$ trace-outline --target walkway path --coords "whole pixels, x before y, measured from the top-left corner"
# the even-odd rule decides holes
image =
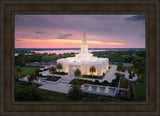
[[[39,87],[39,88],[47,90],[54,91],[62,93],[66,93],[67,94],[71,86],[70,84],[66,83],[62,83],[58,82],[60,83],[50,84],[45,84]]]
[[[70,81],[76,77],[72,76],[72,77],[68,75],[61,75],[55,74],[53,75],[63,77],[61,78],[57,81],[56,82],[50,81],[45,81],[47,82],[43,85],[39,87],[39,88],[47,90],[54,91],[58,92],[65,93],[67,94],[71,86],[71,84],[69,84]],[[109,81],[107,82],[112,82],[112,80],[116,78],[115,74],[117,67],[117,65],[111,65],[111,67],[107,72],[105,76],[104,75],[103,79],[95,79],[87,78],[79,77],[79,79],[88,80],[90,80],[94,82],[95,80],[99,80],[99,82],[103,82],[105,80]],[[129,79],[129,76],[128,71],[124,71],[126,72],[122,72],[120,73],[125,75],[125,79],[126,78],[131,81],[134,81],[138,78],[136,73],[135,75],[136,76],[132,78],[134,79]],[[42,75],[45,76],[51,76],[51,75],[48,70],[46,71],[41,72]]]
[[[39,88],[47,90],[59,92],[67,94],[71,86],[72,85],[68,83],[75,77],[70,78],[72,77],[68,77],[68,75],[61,75],[53,74],[56,76],[60,76],[63,78],[61,78],[57,81],[56,82],[52,81],[46,81],[44,85],[40,86]]]

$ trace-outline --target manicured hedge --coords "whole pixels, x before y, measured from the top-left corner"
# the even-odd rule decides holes
[[[87,78],[98,79],[102,79],[104,77],[104,73],[103,76],[98,76],[86,75],[82,75],[82,77]]]
[[[55,72],[54,74],[66,75],[69,73],[61,72]]]
[[[115,79],[110,83],[106,80],[102,82],[100,82],[97,80],[96,79],[93,83],[91,80],[86,80],[78,79],[80,80],[74,79],[68,84],[73,84],[74,85],[75,84],[75,80],[78,81],[78,85],[87,84],[92,84],[105,86],[118,87],[119,79],[118,77]],[[76,84],[77,84],[77,83],[76,82]]]
[[[78,85],[87,84],[93,84],[95,83],[90,80],[85,80],[79,79],[79,80],[75,79],[73,79],[69,84],[74,84],[75,82],[75,80],[79,81],[78,82]]]

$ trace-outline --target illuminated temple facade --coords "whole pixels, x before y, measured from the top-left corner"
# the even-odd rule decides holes
[[[86,37],[85,26],[84,24],[83,40],[82,38],[81,46],[81,50],[79,54],[75,54],[77,55],[75,57],[71,57],[59,59],[58,58],[57,63],[61,63],[63,68],[61,71],[68,73],[69,76],[74,76],[74,72],[76,69],[80,69],[82,75],[91,75],[90,68],[90,67],[94,66],[96,69],[96,73],[95,71],[94,75],[101,76],[108,70],[109,64],[109,59],[107,58],[102,58],[94,57],[93,54],[89,53],[88,50],[88,45]]]

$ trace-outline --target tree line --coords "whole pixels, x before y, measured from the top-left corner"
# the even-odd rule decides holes
[[[23,53],[19,53],[19,55],[17,56],[15,56],[15,65],[18,66],[25,66],[25,63],[38,62],[50,62],[55,61],[60,58],[73,57],[75,56],[75,53],[71,52],[71,53],[58,54],[58,55],[54,53],[50,54],[46,53],[41,54],[39,53],[34,53],[30,55],[26,55]],[[144,59],[145,57],[145,51],[136,51],[130,50],[132,51],[106,51],[92,52],[93,54],[93,56],[95,56],[103,58],[109,58],[109,62],[120,62],[133,63],[131,62],[139,57]]]

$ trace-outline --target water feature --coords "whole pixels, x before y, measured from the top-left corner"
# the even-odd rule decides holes
[[[100,92],[100,90],[99,85],[96,90],[96,92]]]
[[[35,83],[39,83],[43,84],[45,82],[45,78],[39,77],[37,77],[36,81],[34,78],[33,82]],[[28,77],[26,76],[19,79],[21,81],[28,81]]]
[[[83,84],[81,87],[82,91],[83,90],[85,89]]]
[[[92,87],[90,86],[89,85],[88,91],[92,91]]]
[[[25,77],[25,81],[28,81],[28,77],[26,75]]]
[[[39,79],[38,82],[41,83],[41,79]]]
[[[104,95],[109,96],[113,96],[114,97],[116,93],[116,88],[115,87],[103,86],[97,85],[87,84],[83,84],[81,87],[81,90],[84,92],[96,94]],[[85,88],[82,89],[83,86]]]
[[[104,93],[109,93],[109,86],[106,86],[105,91],[104,89]]]
[[[45,82],[44,78],[38,77],[37,78],[36,82],[41,83]]]

